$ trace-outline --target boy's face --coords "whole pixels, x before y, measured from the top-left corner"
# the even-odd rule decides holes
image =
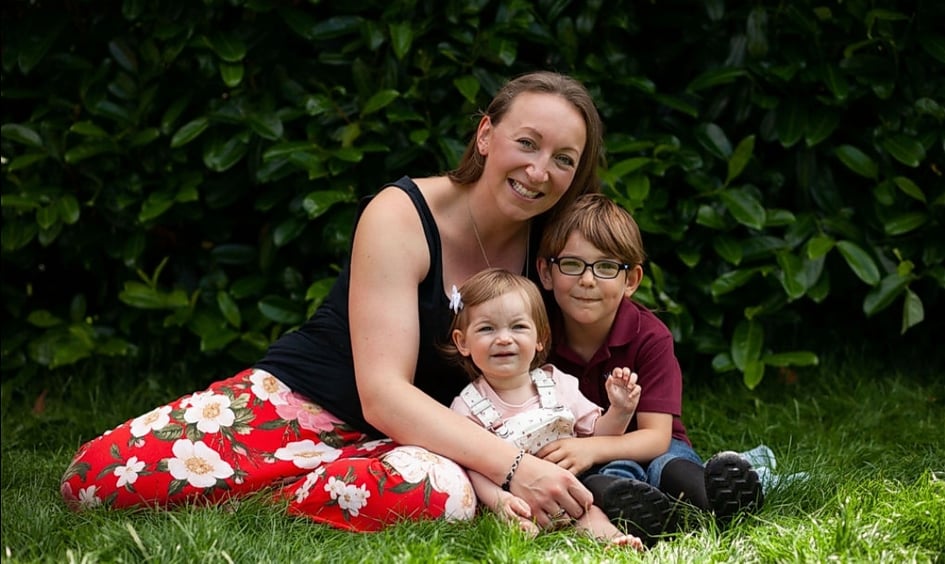
[[[554,298],[567,320],[583,325],[597,325],[608,329],[623,298],[632,296],[642,280],[642,267],[637,265],[626,271],[621,271],[614,279],[604,279],[596,277],[589,268],[579,276],[564,275],[559,268],[542,259],[539,263],[539,273],[542,284],[545,289],[553,292]],[[600,260],[609,260],[621,262],[617,257],[608,256],[586,239],[581,233],[573,231],[568,238],[558,257],[574,257],[590,263]]]

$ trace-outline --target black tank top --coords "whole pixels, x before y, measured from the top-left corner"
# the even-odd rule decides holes
[[[273,374],[293,390],[305,396],[353,427],[372,436],[383,436],[365,421],[356,386],[351,348],[348,311],[348,294],[350,278],[350,260],[339,275],[325,300],[310,319],[298,329],[282,336],[271,345],[266,354],[254,367]],[[417,185],[406,176],[390,185],[404,190],[414,203],[422,223],[430,255],[430,269],[418,288],[420,345],[414,385],[447,407],[468,381],[461,368],[443,358],[436,345],[447,342],[452,313],[443,286],[441,243],[436,223]],[[371,198],[367,197],[360,203],[356,223]],[[386,346],[398,347],[397,341]]]

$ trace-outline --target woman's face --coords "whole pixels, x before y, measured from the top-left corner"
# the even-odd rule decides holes
[[[481,121],[477,135],[477,148],[486,160],[481,182],[486,183],[493,192],[499,208],[515,219],[524,220],[538,215],[552,208],[569,188],[575,175],[586,140],[586,127],[582,116],[578,110],[562,97],[554,94],[527,92],[517,96],[500,122],[495,124],[487,116]]]

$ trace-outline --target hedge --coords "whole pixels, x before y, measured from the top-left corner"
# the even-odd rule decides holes
[[[752,388],[774,371],[813,364],[831,343],[800,339],[809,323],[833,323],[838,335],[894,320],[897,334],[922,333],[927,311],[940,310],[945,279],[945,163],[945,39],[941,3],[928,1],[662,2],[538,0],[288,2],[276,0],[127,1],[104,8],[94,2],[8,1],[2,23],[2,368],[5,376],[28,377],[99,358],[161,355],[208,366],[241,366],[258,358],[274,338],[298,325],[318,306],[346,257],[357,200],[403,174],[423,177],[452,167],[490,96],[507,78],[539,67],[573,74],[590,88],[605,119],[608,164],[602,171],[605,191],[635,215],[644,232],[649,258],[640,298],[670,325],[685,364],[740,376]]]

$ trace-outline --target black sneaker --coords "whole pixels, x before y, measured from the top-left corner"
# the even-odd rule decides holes
[[[755,512],[762,507],[764,500],[763,492],[758,475],[752,468],[748,461],[732,451],[725,451],[712,456],[705,465],[704,476],[707,498],[718,522],[725,525],[737,514],[743,512]]]
[[[616,526],[626,533],[637,536],[648,546],[653,546],[661,536],[676,531],[675,505],[668,496],[655,487],[639,480],[596,474],[585,478],[583,482],[594,495],[595,505],[599,506]]]

